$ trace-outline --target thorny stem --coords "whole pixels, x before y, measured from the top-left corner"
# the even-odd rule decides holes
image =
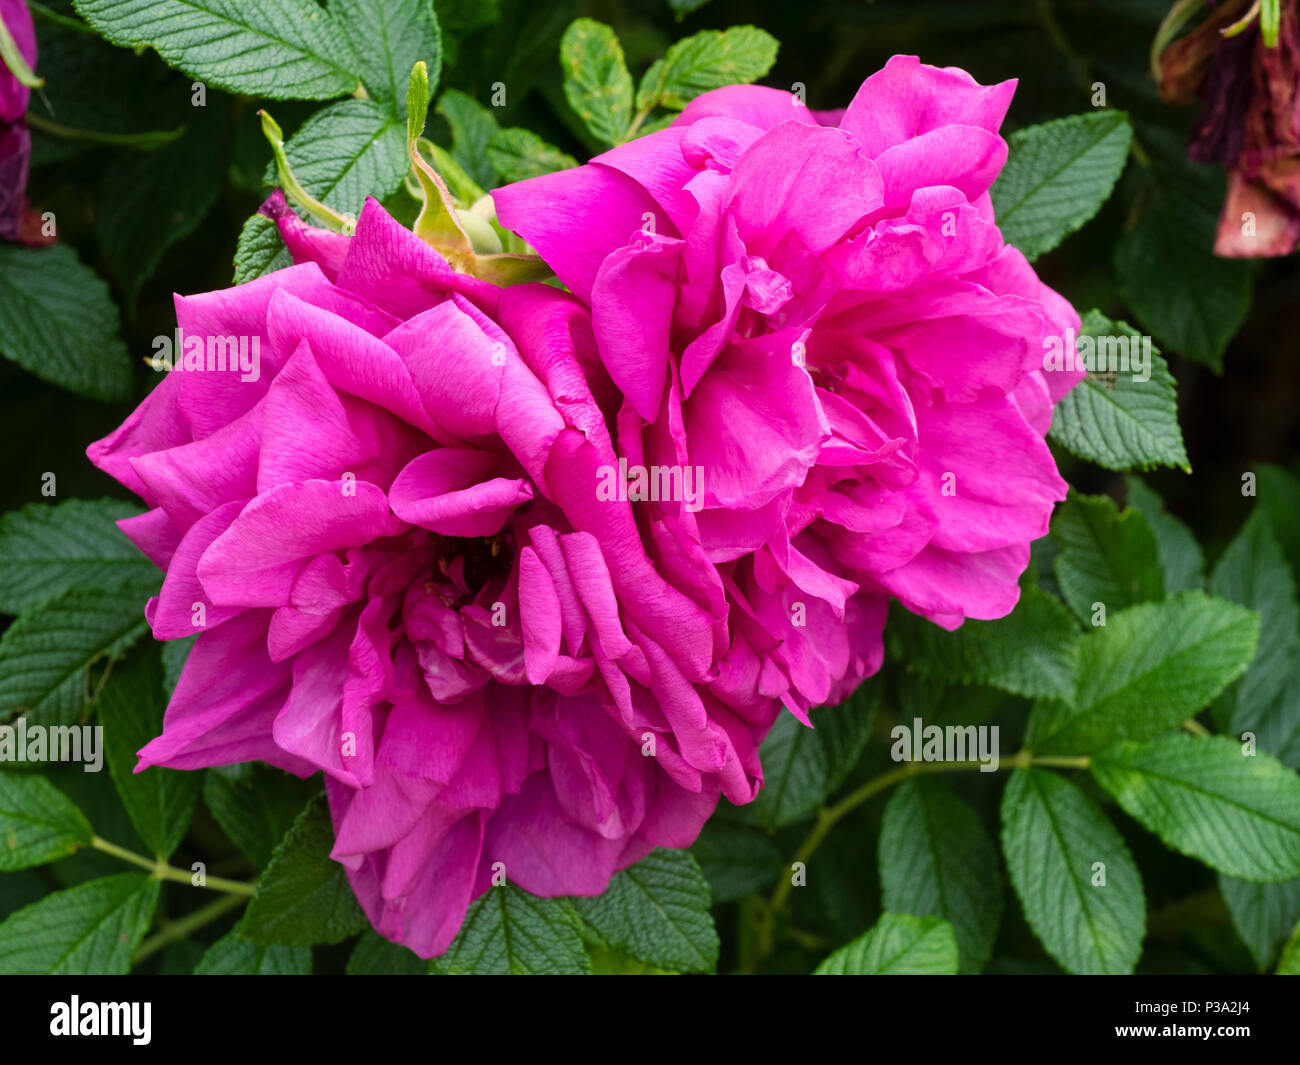
[[[90,845],[95,849],[125,861],[149,872],[157,879],[189,884],[193,884],[193,874],[189,871],[171,866],[161,859],[152,860],[94,835]],[[248,898],[254,893],[255,885],[248,882],[236,881],[218,877],[206,877],[202,886],[239,898]]]

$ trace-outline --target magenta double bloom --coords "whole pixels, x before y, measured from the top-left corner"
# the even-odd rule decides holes
[[[176,299],[184,335],[243,339],[260,353],[258,374],[211,370],[169,374],[120,429],[90,447],[91,460],[146,500],[148,512],[121,527],[167,574],[146,615],[159,640],[199,634],[158,738],[142,750],[140,764],[190,769],[256,758],[304,776],[324,769],[340,860],[377,931],[427,957],[444,951],[496,870],[535,895],[591,895],[655,847],[688,847],[722,795],[745,804],[762,784],[758,746],[783,706],[805,719],[809,707],[840,701],[879,666],[889,598],[947,628],[1011,611],[1030,549],[1066,490],[1044,441],[1054,405],[1079,376],[1042,372],[1043,339],[1079,326],[1078,316],[999,235],[987,191],[1007,156],[998,129],[1014,89],[898,57],[868,80],[833,127],[780,91],[738,86],[700,96],[673,125],[571,169],[496,191],[500,219],[540,251],[570,292],[534,283],[501,289],[454,272],[439,255],[369,201],[351,238],[313,230],[271,203],[297,265],[231,290]]]

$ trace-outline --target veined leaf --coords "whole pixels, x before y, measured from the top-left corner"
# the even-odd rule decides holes
[[[125,873],[89,881],[50,895],[12,914],[0,926],[0,972],[12,975],[118,975],[128,973],[132,955],[149,926],[158,900],[160,882],[140,873]]]
[[[71,854],[79,847],[89,845],[93,834],[91,826],[77,806],[43,777],[22,773],[0,772],[0,871],[7,872],[43,864]],[[0,751],[4,741],[0,737]]]
[[[881,826],[878,848],[883,907],[888,911],[941,918],[951,923],[960,951],[962,972],[979,972],[989,960],[1003,909],[996,850],[977,814],[938,779],[916,779],[905,782],[888,801]]]
[[[1123,111],[1106,110],[1069,116],[1024,129],[1010,136],[1008,161],[991,190],[997,222],[1007,243],[1014,245],[1030,260],[1051,249],[1093,217],[1108,197],[1126,162],[1132,135],[1128,117]]]
[[[232,931],[207,949],[194,970],[194,975],[309,975],[312,970],[311,948],[299,946],[257,944],[242,938],[237,931]]]
[[[630,125],[633,96],[632,80],[618,38],[609,26],[588,18],[579,18],[570,24],[561,40],[560,59],[564,74],[564,91],[571,108],[579,116],[595,138],[604,144],[613,145],[621,142]]]
[[[323,795],[306,807],[278,847],[262,875],[239,928],[241,936],[255,943],[309,946],[318,943],[337,943],[363,929],[366,922],[342,866],[329,857],[334,838],[326,802]]]
[[[195,78],[235,93],[279,99],[325,99],[350,93],[357,87],[359,61],[340,26],[312,0],[276,0],[272,3],[231,0],[75,0],[75,8],[105,39],[124,47],[152,47],[170,65]]]
[[[151,644],[133,650],[124,661],[116,664],[105,685],[100,702],[100,715],[109,767],[119,796],[140,837],[159,858],[169,858],[186,834],[201,787],[200,774],[154,766],[138,774],[134,772],[138,750],[161,733],[165,703],[162,687],[162,670],[158,646]]]
[[[1173,728],[1202,709],[1244,671],[1254,653],[1258,632],[1258,616],[1240,606],[1195,591],[1158,603],[1145,603],[1108,615],[1106,626],[1093,629],[1080,643],[1077,691],[1070,702],[1039,702],[1030,718],[1025,743],[1037,752],[1088,754],[1120,739],[1145,740]]]
[[[952,926],[937,918],[885,913],[874,927],[856,940],[830,955],[815,970],[814,975],[933,975],[956,974],[958,965],[958,949]]]
[[[582,918],[596,930],[605,943],[656,967],[683,972],[712,972],[716,966],[719,943],[710,911],[710,890],[696,862],[687,852],[660,849],[614,876],[605,892],[596,898],[576,898],[575,905]]]
[[[1163,577],[1155,537],[1142,514],[1128,508],[1121,514],[1108,496],[1083,496],[1073,493],[1057,510],[1052,521],[1052,535],[1060,547],[1052,565],[1063,597],[1086,626],[1093,621],[1096,603],[1109,612],[1140,603],[1164,599]]]
[[[724,31],[706,30],[676,42],[668,50],[664,57],[653,64],[642,79],[635,103],[639,111],[659,106],[679,110],[685,108],[692,99],[707,91],[733,84],[754,82],[768,73],[775,61],[779,46],[777,40],[766,32],[752,25],[732,26]]]
[[[436,974],[516,975],[557,974],[581,974],[589,971],[590,963],[582,943],[581,920],[570,900],[559,898],[539,898],[526,893],[508,883],[491,888],[471,905],[459,933],[446,953],[433,960],[429,970]]]
[[[1226,737],[1179,735],[1166,736],[1146,744],[1122,743],[1093,757],[1090,769],[1100,784],[1113,795],[1125,811],[1176,850],[1204,862],[1221,873],[1251,881],[1277,882],[1300,877],[1300,776],[1261,751],[1248,756],[1244,745]]]
[[[1051,956],[1072,973],[1130,974],[1138,960],[1145,931],[1145,905],[1139,872],[1120,834],[1080,789],[1056,773],[1033,768],[1016,770],[1008,782],[1002,803],[1002,842],[1010,878],[1023,907],[1027,921]]]
[[[105,589],[130,581],[149,582],[157,577],[157,569],[112,523],[139,514],[142,510],[134,504],[112,499],[93,501],[72,499],[58,504],[33,503],[0,516],[0,610],[15,614],[34,603],[50,598],[73,587]]]
[[[120,316],[104,282],[81,262],[72,248],[62,243],[43,248],[29,248],[13,243],[0,243],[0,354],[52,384],[99,401],[121,401],[130,394],[131,370],[126,349],[118,334]]]
[[[1123,350],[1115,352],[1118,371],[1089,372],[1054,408],[1050,433],[1052,439],[1075,454],[1113,470],[1146,469],[1157,465],[1190,469],[1177,416],[1176,383],[1164,358],[1154,346],[1149,347],[1149,359],[1140,371],[1135,368],[1134,351],[1145,352],[1150,338],[1143,338],[1125,322],[1113,322],[1094,310],[1084,315],[1079,336],[1092,338],[1096,355],[1109,367],[1113,344],[1126,344],[1130,369],[1125,371],[1119,357]],[[1136,380],[1140,373],[1149,375],[1145,381]]]
[[[143,611],[151,588],[133,583],[106,590],[72,589],[47,602],[33,606],[21,613],[0,639],[0,717],[25,710],[30,724],[70,724],[82,716],[89,702],[89,670],[102,659],[118,659],[147,629]]]

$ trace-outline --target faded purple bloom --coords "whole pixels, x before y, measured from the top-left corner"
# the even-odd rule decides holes
[[[0,63],[0,240],[14,241],[26,236],[23,216],[26,209],[25,194],[30,153],[30,136],[24,119],[31,93],[6,66]],[[0,20],[13,38],[20,54],[30,68],[36,63],[36,42],[33,22],[24,0],[0,0]]]
[[[1235,36],[1223,37],[1222,30],[1245,15],[1250,5],[1240,0],[1217,7],[1201,25],[1163,50],[1159,58],[1161,97],[1169,104],[1187,104],[1199,97],[1202,105],[1188,145],[1188,156],[1197,162],[1218,163],[1228,171],[1228,187],[1216,235],[1214,254],[1225,257],[1261,257],[1287,255],[1300,245],[1300,16],[1293,2],[1282,5],[1277,46],[1267,47],[1257,21]]]

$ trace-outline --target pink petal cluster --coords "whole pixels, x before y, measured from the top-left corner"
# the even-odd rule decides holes
[[[453,272],[439,255],[368,200],[351,238],[305,227],[278,196],[268,204],[299,264],[227,291],[177,298],[178,364],[121,427],[89,448],[90,460],[146,500],[149,510],[120,527],[167,575],[145,614],[158,640],[198,635],[166,714],[163,734],[143,749],[139,765],[189,769],[257,759],[304,776],[323,769],[336,831],[334,850],[376,930],[427,957],[444,951],[495,872],[538,896],[599,894],[612,874],[658,847],[688,846],[722,794],[737,803],[750,802],[761,782],[757,748],[780,706],[718,663],[730,645],[726,607],[692,571],[705,564],[669,537],[642,534],[629,502],[597,500],[598,470],[617,462],[602,407],[617,406],[595,351],[588,314],[576,299],[544,284],[501,289]]]
[[[818,116],[792,94],[751,85],[722,88],[695,99],[670,127],[599,155],[587,165],[508,186],[493,194],[502,222],[528,240],[591,311],[600,359],[625,398],[617,418],[617,449],[653,462],[701,465],[705,472],[705,505],[697,514],[663,509],[660,519],[673,538],[712,562],[737,613],[771,633],[794,615],[807,617],[778,647],[755,646],[788,675],[792,710],[841,698],[881,663],[883,626],[889,597],[945,627],[1006,615],[1015,604],[1031,541],[1045,534],[1054,502],[1067,492],[1044,440],[1056,403],[1082,374],[1043,371],[1044,342],[1079,327],[1078,316],[999,235],[988,191],[1008,155],[998,131],[1016,83],[981,86],[962,70],[933,68],[899,55],[866,81],[844,112]]]
[[[592,895],[655,846],[689,846],[720,797],[748,803],[763,782],[757,747],[779,711],[838,701],[879,666],[889,598],[948,627],[1010,612],[1030,549],[1065,490],[1043,439],[1056,403],[1078,375],[1042,371],[1045,340],[1078,327],[1078,317],[1000,237],[987,193],[1007,154],[998,130],[1013,89],[898,57],[865,84],[844,113],[819,117],[779,91],[739,86],[700,96],[673,125],[574,169],[497,191],[500,217],[538,248],[572,294],[539,284],[500,289],[459,273],[370,201],[350,238],[306,227],[276,196],[267,204],[298,264],[233,290],[177,299],[179,364],[120,428],[88,450],[93,462],[144,498],[150,509],[121,527],[167,574],[146,615],[159,640],[199,634],[167,712],[162,735],[142,750],[140,764],[192,768],[258,759],[302,775],[324,770],[340,860],[377,931],[429,957],[444,950],[497,872],[535,895]],[[659,492],[602,490],[631,469],[663,472]],[[257,366],[214,367],[214,351],[258,351]]]

